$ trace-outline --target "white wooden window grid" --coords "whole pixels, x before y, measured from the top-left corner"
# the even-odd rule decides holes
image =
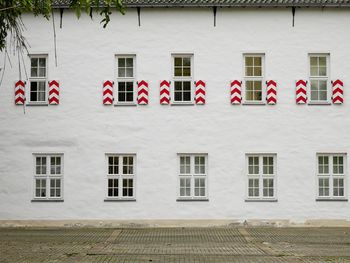
[[[47,71],[48,66],[48,62],[47,55],[30,55],[30,70],[29,85],[29,89],[28,104],[47,104],[48,98],[48,69]]]
[[[115,104],[124,105],[135,105],[136,103],[137,90],[136,79],[136,55],[116,55],[117,73],[117,80],[115,88],[116,92],[116,97]]]
[[[171,104],[194,104],[194,91],[193,68],[193,54],[173,54],[172,57],[172,77],[173,75],[171,86],[172,87],[171,94]]]
[[[331,97],[331,93],[329,77],[329,54],[309,54],[309,97],[309,103],[314,103],[319,104],[326,103],[326,104],[330,103]]]
[[[346,197],[346,154],[317,154],[317,195],[319,199],[341,199]]]
[[[34,199],[59,199],[63,199],[63,154],[34,154]]]
[[[135,186],[136,162],[136,155],[130,154],[108,154],[107,157],[107,199],[135,199]]]
[[[272,154],[246,154],[247,184],[247,199],[259,200],[260,199],[276,199],[276,155]]]
[[[178,195],[178,199],[206,199],[208,195],[207,178],[207,155],[203,154],[178,154],[178,162],[179,172],[178,170],[179,177],[178,186],[179,184]]]
[[[264,60],[265,57],[264,54],[246,54],[243,56],[244,62],[244,103],[259,104],[264,103],[265,98],[264,77],[265,72],[264,65],[265,61]]]

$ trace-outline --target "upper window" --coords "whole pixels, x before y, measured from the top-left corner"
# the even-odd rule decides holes
[[[309,54],[310,76],[310,102],[328,102],[330,98],[329,91],[328,92],[329,67],[328,65],[329,55],[325,54]]]
[[[136,96],[136,90],[135,85],[136,87],[135,68],[135,56],[130,55],[126,56],[119,56],[118,54],[117,58],[117,84],[116,89],[117,87],[116,104],[135,104]]]
[[[263,101],[263,91],[264,67],[264,55],[258,54],[245,54],[244,57],[244,70],[245,74],[244,75],[245,97],[245,102],[259,103]]]
[[[179,197],[181,199],[205,199],[207,196],[207,155],[186,154],[179,155]]]
[[[276,165],[276,155],[253,154],[251,155],[247,155],[247,163],[248,195],[248,199],[275,199],[275,187]]]
[[[194,103],[192,82],[193,84],[193,66],[192,68],[193,60],[193,55],[173,55],[173,93],[172,91],[173,98],[173,102],[181,104],[182,103],[186,104],[190,103]]]
[[[135,161],[136,155],[118,155],[115,154],[111,155],[107,155],[107,199],[135,199],[135,186],[134,182],[135,178]]]
[[[41,55],[39,56],[31,56],[30,59],[30,76],[29,83],[30,81],[29,92],[29,103],[38,104],[47,103],[47,56]]]
[[[34,157],[34,199],[62,199],[63,175],[63,155],[57,154],[41,154],[39,155],[35,154]]]
[[[318,192],[318,198],[323,199],[338,199],[345,198],[345,191],[346,161],[346,154],[318,154],[317,156],[318,168],[317,166]]]

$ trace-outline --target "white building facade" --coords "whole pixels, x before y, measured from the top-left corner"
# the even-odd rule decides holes
[[[72,12],[58,5],[55,14],[57,62],[55,56],[52,22],[27,14],[22,18],[27,28],[25,35],[30,45],[29,54],[20,59],[20,75],[17,56],[10,54],[12,69],[7,61],[0,90],[0,218],[4,224],[21,220],[32,222],[40,220],[118,222],[182,222],[187,220],[231,223],[275,221],[292,223],[335,222],[349,223],[350,215],[349,194],[350,109],[347,85],[350,81],[350,55],[349,42],[350,10],[345,6],[335,8],[330,0],[322,6],[313,6],[306,1],[292,5],[251,6],[243,3],[239,8],[233,3],[194,6],[188,1],[173,5],[154,3],[146,6],[130,0],[126,15],[113,14],[107,28],[103,29],[99,22],[100,17],[83,16],[78,20]],[[64,9],[62,16],[59,7]]]

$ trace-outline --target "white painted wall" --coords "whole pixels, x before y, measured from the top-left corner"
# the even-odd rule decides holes
[[[290,219],[296,221],[311,219],[348,219],[350,215],[349,202],[316,202],[316,152],[348,152],[350,148],[350,93],[346,91],[350,78],[350,55],[349,42],[350,10],[332,9],[297,9],[295,27],[291,27],[292,18],[290,9],[218,9],[217,27],[213,27],[212,9],[141,9],[142,27],[138,27],[136,10],[130,9],[125,16],[115,15],[106,29],[102,29],[97,14],[92,22],[86,15],[77,20],[73,13],[64,12],[62,29],[57,28],[58,68],[54,64],[52,23],[26,14],[23,19],[27,29],[26,34],[32,53],[43,52],[49,54],[49,79],[59,79],[61,84],[60,106],[27,107],[23,115],[23,107],[14,105],[13,85],[18,76],[16,57],[11,57],[13,68],[7,66],[3,83],[0,89],[0,219],[188,219]],[[341,78],[345,84],[345,103],[340,106],[296,106],[295,101],[294,81],[308,76],[308,63],[307,56],[309,52],[330,52],[331,79]],[[243,52],[265,52],[266,77],[278,81],[278,104],[274,106],[232,106],[229,102],[229,80],[242,78]],[[194,77],[207,80],[207,104],[203,106],[159,106],[159,80],[171,78],[171,52],[194,52]],[[148,106],[128,107],[102,106],[101,81],[115,78],[115,53],[137,53],[137,78],[150,80],[150,102]],[[245,152],[272,152],[277,154],[277,203],[246,203]],[[64,152],[64,203],[30,203],[33,196],[33,152]],[[209,167],[208,180],[209,202],[177,202],[177,152],[208,152]],[[105,156],[106,152],[137,153],[136,202],[103,203],[106,193]],[[55,13],[56,27],[59,23],[59,14]]]

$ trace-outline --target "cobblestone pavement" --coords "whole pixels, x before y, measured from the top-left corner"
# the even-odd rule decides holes
[[[249,228],[221,227],[219,228],[173,228],[97,229],[86,228],[76,229],[20,229],[16,228],[8,229],[0,229],[0,262],[29,262],[38,263],[43,262],[94,263],[100,262],[107,263],[120,262],[124,263],[135,262],[190,262],[199,263],[206,262],[210,263],[221,262],[257,263],[268,262],[274,263],[287,262],[306,262],[310,263],[327,262],[339,263],[350,262],[350,228]]]

